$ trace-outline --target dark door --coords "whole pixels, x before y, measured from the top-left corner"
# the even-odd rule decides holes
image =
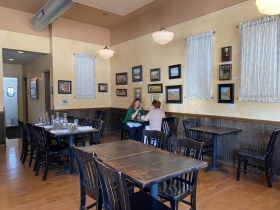
[[[50,114],[48,115],[51,116],[51,100],[50,96],[51,98],[50,93],[50,72],[45,72],[45,113],[46,111]]]

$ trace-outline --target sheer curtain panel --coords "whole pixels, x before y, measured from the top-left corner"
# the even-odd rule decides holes
[[[239,26],[239,73],[240,77],[239,82],[239,101],[264,102],[279,102],[279,63],[279,33],[280,31],[279,16],[269,16],[258,20],[242,23]]]
[[[95,56],[91,55],[79,54],[75,54],[75,86],[76,98],[80,99],[91,98],[95,98]]]
[[[199,99],[210,100],[212,97],[213,75],[213,30],[205,33],[192,36],[187,38],[186,42],[185,61],[185,99]]]

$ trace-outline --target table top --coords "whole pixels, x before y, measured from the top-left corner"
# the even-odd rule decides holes
[[[214,126],[206,126],[204,127],[197,127],[189,128],[189,130],[200,132],[208,133],[212,134],[221,135],[229,134],[243,131],[240,129],[229,128]]]
[[[173,178],[186,173],[203,168],[208,166],[207,162],[202,161],[168,152],[152,146],[147,145],[131,140],[103,144],[84,147],[82,149],[88,152],[94,152],[97,154],[97,158],[101,160],[105,164],[119,171],[122,171],[126,176],[129,179],[135,183],[143,187],[149,186],[156,183]]]
[[[127,121],[137,122],[143,124],[148,121],[141,120],[131,119],[127,119]]]

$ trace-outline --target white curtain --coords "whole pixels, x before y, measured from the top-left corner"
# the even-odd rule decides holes
[[[75,54],[75,84],[76,98],[80,99],[91,98],[95,98],[95,57],[92,55],[79,54]]]
[[[192,36],[187,38],[186,42],[185,61],[185,91],[184,91],[186,99],[200,99],[209,100],[212,98],[213,70],[213,30],[205,33]]]
[[[261,19],[239,24],[239,73],[240,77],[239,82],[239,101],[269,102],[279,102],[279,75],[280,77],[279,52],[279,16],[269,16]]]

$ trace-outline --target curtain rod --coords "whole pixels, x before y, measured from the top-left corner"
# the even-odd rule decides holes
[[[217,32],[213,31],[213,35],[214,34]],[[184,39],[187,40],[187,38]]]
[[[83,54],[81,53],[74,53],[74,55],[79,54]],[[96,55],[89,55],[92,56],[96,57]],[[83,55],[87,55],[89,54],[85,54]]]

